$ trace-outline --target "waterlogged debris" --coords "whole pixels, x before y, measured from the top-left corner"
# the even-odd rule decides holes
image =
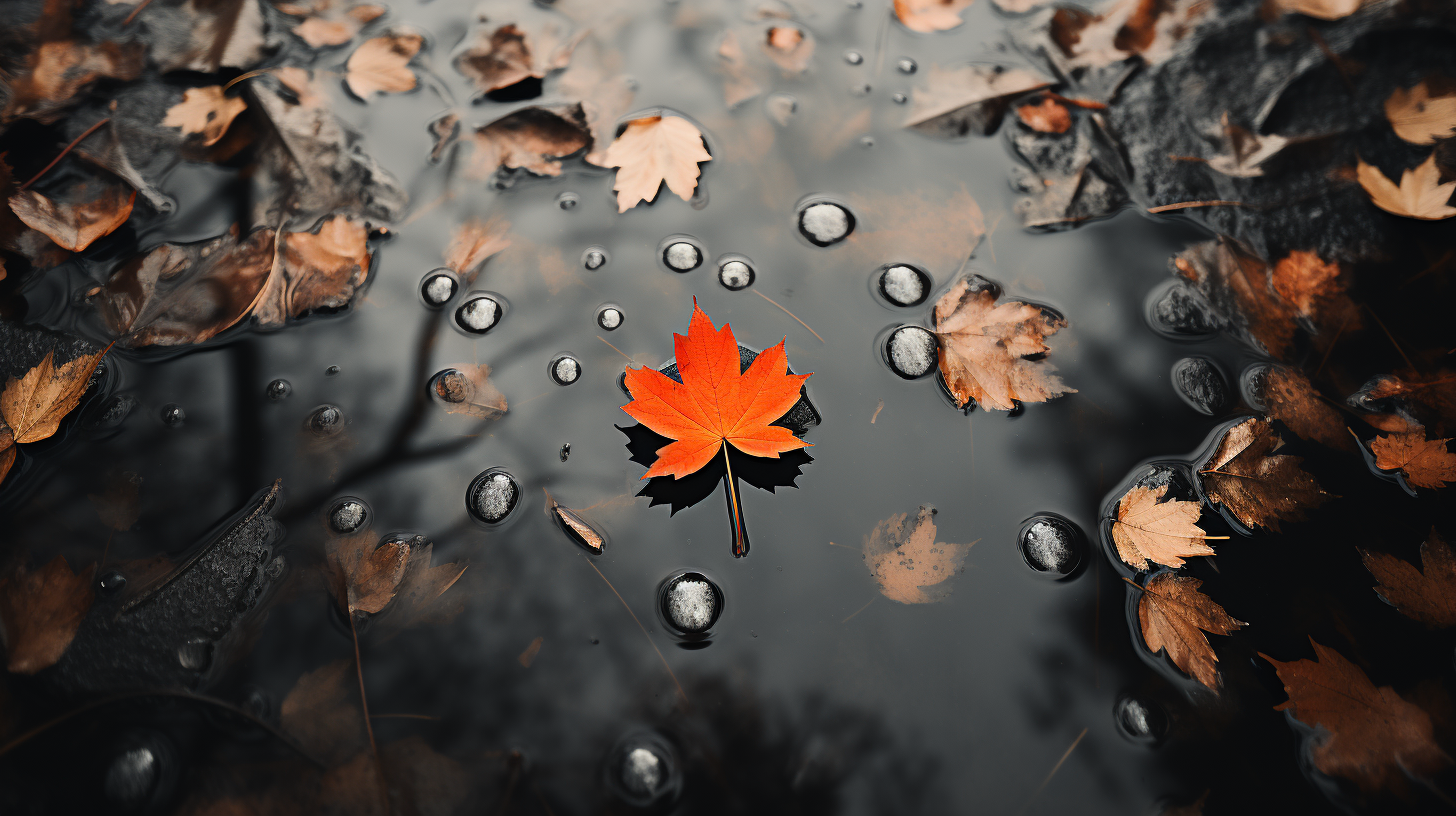
[[[916,306],[925,301],[929,294],[931,283],[929,276],[919,268],[905,264],[896,264],[885,267],[881,273],[878,281],[880,293],[888,300],[898,306]]]
[[[1002,296],[999,286],[978,275],[972,275],[957,282],[935,305],[935,332],[939,342],[940,372],[958,407],[965,408],[973,401],[984,409],[1012,411],[1019,403],[1043,402],[1074,391],[1054,375],[1055,368],[1041,358],[1051,350],[1045,339],[1066,326],[1065,319],[1045,308],[1017,301],[995,302]]]
[[[441,307],[451,299],[459,288],[459,284],[454,275],[447,271],[438,270],[427,274],[421,283],[421,294],[427,305],[436,308]]]
[[[1150,65],[1156,65],[1172,56],[1174,45],[1195,27],[1210,7],[1199,0],[1170,0],[1151,4],[1143,0],[1116,0],[1104,6],[1101,14],[1095,14],[1073,7],[1059,7],[1051,17],[1047,35],[1061,56],[1065,57],[1066,69],[1109,66],[1137,56]]]
[[[855,228],[855,218],[847,208],[832,202],[819,202],[809,204],[800,210],[798,218],[798,227],[801,234],[813,244],[823,247],[842,242]]]
[[[1408,617],[1434,628],[1448,628],[1456,625],[1456,556],[1447,542],[1432,528],[1428,540],[1420,546],[1422,569],[1392,555],[1361,549],[1362,561],[1379,584],[1373,589],[1382,599]]]
[[[803,29],[792,25],[780,25],[767,28],[763,44],[763,50],[785,74],[790,76],[804,72],[811,62],[815,47],[815,42],[811,34]]]
[[[0,582],[0,616],[10,672],[30,675],[55,664],[70,645],[94,600],[93,584],[94,564],[74,573],[64,557],[58,555],[43,568],[32,572],[22,564],[16,567],[15,572]]]
[[[376,542],[367,531],[354,535],[330,540],[326,545],[327,573],[330,590],[343,613],[351,616],[357,613],[376,614],[382,611],[394,597],[409,559],[412,541],[401,536],[390,536]]]
[[[553,359],[549,367],[550,377],[559,385],[566,386],[574,383],[581,377],[581,367],[579,361],[568,355],[562,355]]]
[[[925,134],[942,138],[953,138],[973,133],[988,135],[996,130],[1010,102],[1011,97],[1049,86],[1048,80],[1027,70],[1002,66],[972,65],[948,69],[933,64],[927,72],[925,84],[913,90],[912,106],[903,126]]]
[[[46,196],[34,189],[20,190],[9,196],[9,208],[20,221],[50,238],[57,247],[73,252],[83,251],[97,240],[116,231],[130,218],[137,192],[116,179],[106,180],[91,178]]]
[[[1376,206],[1395,215],[1422,220],[1442,220],[1456,216],[1456,208],[1448,204],[1456,190],[1456,180],[1440,183],[1442,173],[1436,162],[1435,151],[1416,168],[1403,170],[1398,187],[1378,168],[1358,159],[1357,170],[1358,180]]]
[[[559,455],[560,461],[564,463],[568,460],[571,451],[571,447],[570,443],[563,443],[559,451]]]
[[[893,371],[900,376],[907,379],[915,379],[926,375],[935,369],[939,344],[935,335],[928,330],[918,326],[902,326],[891,333],[886,342],[886,353],[888,361]]]
[[[577,512],[559,504],[550,493],[543,488],[547,501],[547,513],[556,521],[571,540],[595,554],[600,554],[605,551],[606,538]],[[564,462],[569,454],[570,445],[563,445],[561,457]]]
[[[1456,90],[1433,94],[1430,80],[1423,80],[1410,89],[1396,88],[1383,104],[1386,116],[1395,132],[1402,139],[1413,144],[1434,145],[1438,140],[1456,136]]]
[[[1216,416],[1229,403],[1229,391],[1227,382],[1221,371],[1211,360],[1201,357],[1188,357],[1175,362],[1172,371],[1172,378],[1176,392],[1184,402],[1198,412],[1207,416]]]
[[[352,94],[367,102],[374,93],[397,93],[411,90],[417,86],[417,78],[408,65],[424,44],[424,37],[414,32],[402,32],[385,36],[372,38],[361,44],[349,58],[346,64],[345,83]]]
[[[1039,133],[1064,134],[1071,128],[1072,122],[1071,115],[1067,108],[1051,96],[1044,96],[1040,102],[1023,104],[1016,108],[1017,115],[1026,126]]]
[[[560,15],[536,9],[520,14],[521,18],[503,22],[497,15],[497,9],[486,9],[480,15],[480,23],[466,47],[454,60],[455,69],[474,83],[481,97],[532,81],[542,80],[550,73],[567,67],[582,35],[570,35],[570,21]],[[514,10],[499,8],[500,12],[507,14]]]
[[[269,382],[265,389],[265,393],[269,400],[276,402],[281,401],[291,395],[293,390],[291,384],[285,379],[279,378]]]
[[[489,524],[498,524],[505,520],[518,503],[520,496],[520,486],[510,474],[500,469],[491,469],[480,474],[471,483],[466,494],[466,504],[469,511],[477,520]]]
[[[1445,487],[1448,482],[1456,482],[1456,457],[1448,449],[1449,438],[1429,439],[1423,429],[1403,433],[1376,437],[1369,445],[1376,458],[1376,467],[1387,471],[1398,470],[1409,485],[1434,489]]]
[[[1152,308],[1152,317],[1158,327],[1172,334],[1188,336],[1199,336],[1213,334],[1223,323],[1211,310],[1205,299],[1192,287],[1181,281],[1177,281],[1163,292]]]
[[[589,270],[594,271],[604,266],[610,258],[604,249],[597,247],[591,247],[584,252],[582,258],[582,265]]]
[[[162,407],[159,417],[163,424],[172,429],[181,427],[185,422],[186,416],[185,411],[181,406],[174,403],[170,403]]]
[[[499,170],[507,172],[521,169],[536,175],[554,177],[562,173],[561,160],[589,147],[592,142],[584,109],[580,104],[548,106],[534,106],[520,109],[472,131],[470,138],[474,152],[465,171],[467,177],[477,180],[486,180]]]
[[[432,378],[430,387],[433,394],[445,407],[447,412],[464,414],[486,420],[496,419],[505,414],[508,408],[506,399],[490,380],[490,366],[475,365],[442,370]]]
[[[607,331],[613,331],[620,327],[624,320],[624,316],[621,310],[613,306],[604,306],[597,312],[597,323],[600,328]]]
[[[617,192],[618,211],[624,212],[642,202],[653,202],[663,184],[685,201],[690,201],[697,187],[700,170],[697,164],[713,160],[705,147],[701,132],[691,123],[679,116],[659,115],[632,120],[608,148],[602,162],[603,166],[618,168],[613,189]]]
[[[721,285],[732,291],[738,291],[746,288],[754,283],[755,271],[749,263],[743,260],[731,259],[720,264],[718,272],[718,278]]]
[[[776,93],[769,96],[765,101],[765,110],[770,119],[781,127],[786,127],[798,109],[798,102],[793,96],[783,93]]]
[[[1149,578],[1141,588],[1142,596],[1138,605],[1138,618],[1144,642],[1150,652],[1155,654],[1165,648],[1174,665],[1216,693],[1222,684],[1216,666],[1217,658],[1204,632],[1227,635],[1246,624],[1229,616],[1222,607],[1200,591],[1201,581],[1165,570]]]
[[[665,583],[661,592],[660,603],[662,614],[671,626],[684,635],[702,635],[712,627],[721,613],[723,605],[723,596],[720,588],[706,576],[696,572],[686,572],[675,576]]]
[[[177,763],[176,750],[172,741],[160,732],[149,729],[136,729],[127,734],[115,749],[105,770],[101,785],[102,792],[107,802],[119,812],[139,813],[165,802],[170,796],[178,775],[175,767]]]
[[[1210,538],[1225,538],[1220,536],[1210,537],[1197,524],[1202,512],[1200,502],[1175,499],[1165,500],[1169,485],[1165,483],[1154,488],[1143,485],[1135,485],[1119,500],[1116,517],[1110,527],[1119,558],[1140,571],[1150,569],[1150,562],[1174,568],[1182,567],[1185,558],[1214,554],[1214,549],[1205,542]]]
[[[484,334],[496,325],[502,317],[504,311],[499,301],[490,295],[480,294],[469,297],[455,312],[456,323],[462,330],[474,334]]]
[[[893,6],[896,17],[910,30],[922,33],[930,33],[958,28],[963,22],[960,16],[961,11],[972,4],[972,0],[894,0]]]
[[[1130,695],[1119,698],[1114,705],[1114,719],[1120,731],[1129,738],[1139,742],[1157,742],[1166,734],[1168,725],[1167,717],[1161,708],[1154,703]]]
[[[350,497],[346,497],[337,501],[330,510],[328,518],[330,529],[338,535],[348,535],[356,532],[368,525],[372,515],[367,504],[361,499]]]
[[[948,580],[961,571],[964,560],[974,542],[967,544],[935,542],[936,526],[933,520],[935,509],[928,505],[921,505],[913,521],[904,513],[894,515],[882,521],[865,537],[862,547],[866,564],[884,596],[899,603],[910,604],[927,603],[945,600],[951,590]]]
[[[1060,576],[1070,575],[1080,565],[1083,555],[1083,537],[1080,530],[1068,520],[1054,515],[1043,515],[1032,519],[1022,527],[1018,539],[1018,547],[1026,563],[1037,571]]]
[[[1249,418],[1229,428],[1220,440],[1216,449],[1200,473],[1204,492],[1210,501],[1222,505],[1246,527],[1266,527],[1277,532],[1281,521],[1303,521],[1306,511],[1330,499],[1311,475],[1300,468],[1301,458],[1278,452],[1283,445],[1268,419]]]

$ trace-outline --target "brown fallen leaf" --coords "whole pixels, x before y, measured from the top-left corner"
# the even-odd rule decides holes
[[[1193,283],[1215,309],[1234,326],[1245,339],[1273,357],[1284,359],[1291,349],[1297,325],[1297,314],[1292,306],[1281,300],[1273,289],[1268,263],[1231,239],[1221,238],[1192,245],[1175,256],[1171,262],[1177,274]],[[1349,299],[1344,293],[1329,297]],[[1341,303],[1341,309],[1355,310]],[[1315,327],[1320,330],[1325,327],[1322,322]]]
[[[391,537],[379,542],[369,530],[348,536],[334,539],[326,544],[327,568],[330,588],[341,609],[347,614],[359,613],[376,614],[384,610],[394,596],[404,576],[411,554],[410,542]]]
[[[705,148],[701,132],[688,120],[675,116],[650,116],[629,122],[624,131],[609,147],[603,161],[604,166],[618,167],[614,186],[619,212],[624,212],[642,202],[654,201],[662,184],[686,201],[691,199],[701,172],[697,164],[713,160]]]
[[[1456,430],[1456,374],[1449,370],[1442,370],[1426,374],[1413,371],[1403,371],[1396,375],[1387,375],[1378,378],[1365,389],[1371,400],[1395,400],[1408,410],[1420,424],[1438,434],[1446,434]]]
[[[0,483],[2,483],[12,468],[17,457],[18,452],[8,428],[0,429]]]
[[[1276,453],[1283,445],[1268,419],[1252,417],[1232,426],[1224,434],[1206,465],[1199,473],[1208,500],[1222,505],[1247,527],[1266,527],[1277,532],[1281,521],[1304,520],[1306,510],[1316,507],[1330,498],[1310,475],[1300,468],[1301,457]]]
[[[1364,564],[1378,583],[1374,590],[1383,600],[1408,617],[1432,627],[1441,628],[1456,626],[1456,556],[1449,545],[1433,528],[1420,549],[1422,569],[1390,554],[1359,550]]]
[[[894,0],[893,6],[896,17],[908,28],[916,32],[929,33],[954,29],[964,23],[960,16],[961,11],[971,5],[974,0]]]
[[[885,258],[893,257],[898,261],[917,263],[932,271],[958,269],[970,256],[985,235],[985,220],[979,205],[963,186],[951,191],[921,189],[900,194],[881,190],[874,195],[851,195],[849,201],[858,223],[846,242],[872,266],[883,263]]]
[[[490,368],[484,365],[447,369],[433,380],[433,389],[444,405],[447,412],[464,414],[487,420],[496,419],[507,412],[507,400],[489,380]]]
[[[1154,488],[1135,486],[1120,499],[1111,530],[1119,558],[1140,571],[1149,569],[1150,562],[1176,568],[1183,566],[1185,558],[1214,554],[1214,549],[1205,542],[1210,538],[1227,538],[1220,536],[1209,537],[1197,524],[1203,510],[1199,502],[1174,499],[1163,501],[1169,486],[1164,484]]]
[[[81,355],[58,367],[54,366],[54,352],[48,352],[41,362],[21,376],[9,380],[0,394],[0,411],[16,444],[24,444],[43,440],[55,434],[63,418],[76,408],[90,383],[90,379],[105,351],[93,354]]]
[[[1431,145],[1440,139],[1456,136],[1456,90],[1432,96],[1432,87],[1428,81],[1422,81],[1410,89],[1396,88],[1384,104],[1385,114],[1397,135],[1404,140],[1414,144]]]
[[[1423,220],[1442,220],[1456,215],[1456,208],[1448,203],[1456,189],[1456,180],[1440,184],[1441,171],[1436,164],[1435,151],[1415,169],[1404,170],[1398,187],[1377,168],[1357,159],[1357,178],[1376,206],[1395,215]]]
[[[1045,96],[1039,103],[1027,103],[1016,108],[1017,113],[1022,122],[1036,132],[1063,134],[1070,129],[1072,122],[1068,108],[1049,96]]]
[[[1350,15],[1357,11],[1366,0],[1271,0],[1273,7],[1283,13],[1297,13],[1323,20],[1336,20]]]
[[[459,274],[463,286],[468,287],[474,282],[483,264],[491,257],[510,246],[509,224],[498,219],[483,222],[473,219],[462,224],[456,229],[444,254],[445,265]]]
[[[906,513],[893,515],[879,523],[864,540],[862,547],[866,564],[884,596],[899,603],[910,604],[936,602],[947,598],[952,589],[946,582],[961,570],[962,564],[971,547],[977,542],[958,544],[935,541],[936,527],[933,520],[934,508],[922,504],[912,522]]]
[[[1138,616],[1143,638],[1148,649],[1155,654],[1166,647],[1169,657],[1177,667],[1216,693],[1222,684],[1216,666],[1218,660],[1203,631],[1225,636],[1246,624],[1229,616],[1222,607],[1200,591],[1201,581],[1190,577],[1182,577],[1171,571],[1165,571],[1153,576],[1141,587],[1143,594],[1139,602]]]
[[[1199,798],[1187,804],[1170,806],[1163,810],[1160,816],[1204,816],[1205,806],[1210,796],[1211,790],[1206,790]]]
[[[1004,11],[1012,13],[1021,13],[1029,11],[1051,0],[994,0],[996,6]]]
[[[538,17],[535,24],[517,21],[497,25],[493,20],[485,19],[466,48],[454,60],[455,69],[474,83],[480,95],[510,87],[528,79],[543,79],[552,72],[567,67],[577,46],[584,35],[569,36],[570,22],[554,15]]]
[[[574,104],[561,106],[524,108],[476,129],[471,136],[475,151],[465,172],[468,177],[479,180],[487,178],[499,169],[512,170],[519,168],[541,176],[558,176],[562,170],[560,160],[590,146],[592,142],[582,105]]]
[[[1051,85],[1048,80],[1027,70],[1002,66],[971,65],[950,69],[932,65],[927,72],[925,84],[913,89],[911,107],[903,126],[930,135],[942,137],[963,136],[972,132],[987,135],[995,130],[1009,104],[1010,97]]]
[[[1436,743],[1431,718],[1424,710],[1403,699],[1390,686],[1376,687],[1362,670],[1332,649],[1311,640],[1317,659],[1281,662],[1260,653],[1274,667],[1290,698],[1274,709],[1289,712],[1307,726],[1323,728],[1329,735],[1308,744],[1314,766],[1325,774],[1351,780],[1364,792],[1376,792],[1404,784],[1408,776],[1427,777],[1447,767],[1451,761]]]
[[[547,499],[547,513],[559,523],[570,538],[594,553],[599,554],[603,552],[605,547],[605,538],[588,521],[575,511],[559,504],[550,493],[543,488]]]
[[[43,41],[28,55],[23,65],[7,70],[8,97],[0,113],[0,120],[8,122],[20,117],[35,119],[44,124],[53,123],[61,117],[81,92],[94,83],[106,79],[125,81],[137,79],[145,68],[146,48],[141,42],[121,43],[111,42],[89,43],[73,39]],[[55,18],[69,21],[69,14],[55,14]]]
[[[812,59],[815,46],[815,42],[811,34],[800,28],[790,25],[771,26],[766,30],[763,43],[764,51],[775,64],[787,75],[794,75],[806,71]]]
[[[1376,466],[1383,470],[1399,470],[1410,485],[1435,489],[1443,487],[1449,482],[1456,482],[1456,454],[1452,454],[1446,446],[1450,439],[1427,439],[1423,429],[1399,434],[1378,437],[1371,441],[1371,450],[1376,454]]]
[[[1173,46],[1196,27],[1199,18],[1212,8],[1205,0],[1116,0],[1102,7],[1102,13],[1095,14],[1073,7],[1059,7],[1053,15],[1049,27],[1049,36],[1072,67],[1101,67],[1139,56],[1149,64],[1158,64],[1172,55]]]
[[[421,624],[441,624],[450,621],[464,610],[464,600],[458,591],[447,596],[446,592],[458,583],[467,570],[468,565],[452,562],[432,566],[433,544],[419,546],[411,547],[407,563],[393,600],[388,607],[388,613],[375,630],[384,638],[391,637],[409,627]]]
[[[417,79],[409,64],[425,42],[422,36],[411,31],[368,39],[351,54],[346,64],[345,85],[358,97],[366,101],[375,93],[403,92],[413,89],[417,83]]]
[[[162,127],[177,127],[185,136],[199,136],[198,144],[209,147],[220,141],[236,117],[247,108],[244,98],[226,96],[221,86],[215,85],[187,89],[184,93],[183,101],[169,108],[162,123]]]
[[[1313,252],[1297,250],[1275,263],[1270,275],[1272,288],[1282,301],[1292,307],[1297,315],[1306,319],[1316,328],[1337,326],[1349,331],[1360,327],[1359,310],[1346,294],[1347,283],[1337,262],[1326,262]]]
[[[1263,396],[1269,418],[1279,420],[1299,437],[1318,442],[1336,450],[1354,451],[1354,444],[1340,411],[1321,398],[1307,378],[1295,368],[1274,367],[1265,375]]]
[[[1050,352],[1045,339],[1067,325],[1065,320],[1041,307],[1017,301],[996,302],[1001,294],[999,287],[976,274],[959,280],[936,304],[934,312],[940,372],[958,407],[964,408],[973,401],[984,409],[1011,411],[1020,403],[1043,402],[1074,391],[1054,375],[1055,368],[1043,359],[1026,359]]]
[[[8,202],[15,215],[28,226],[46,235],[58,246],[73,252],[80,252],[97,240],[119,229],[130,218],[137,192],[118,182],[91,181],[76,186],[64,200],[53,200],[31,188],[11,194]]]
[[[252,316],[260,326],[280,326],[287,320],[321,309],[338,309],[348,305],[367,279],[372,257],[367,244],[368,233],[364,222],[345,216],[333,216],[322,221],[313,232],[286,232],[282,250],[252,308]]]
[[[361,710],[356,703],[358,690],[354,660],[340,659],[304,674],[284,698],[279,708],[279,724],[282,730],[294,739],[310,755],[330,766],[345,761],[367,745]]]
[[[750,70],[742,46],[736,33],[730,29],[724,35],[717,50],[720,68],[723,75],[723,89],[725,105],[731,109],[759,95],[764,88],[750,75]]]
[[[383,15],[386,11],[385,7],[369,4],[348,4],[342,0],[313,0],[301,3],[292,2],[274,4],[278,10],[288,15],[306,18],[292,31],[314,49],[342,45],[350,41],[364,25]]]
[[[139,494],[142,478],[139,474],[130,472],[112,474],[107,480],[104,494],[88,494],[88,498],[96,509],[100,521],[110,529],[121,532],[131,529],[139,517]],[[135,576],[129,576],[128,582],[134,581]]]
[[[94,596],[92,582],[95,564],[73,573],[63,555],[58,555],[39,571],[31,572],[22,565],[10,576],[0,582],[0,615],[8,657],[8,670],[14,673],[31,675],[56,663],[70,644],[91,606]]]
[[[636,83],[621,71],[621,55],[603,45],[599,40],[592,38],[583,41],[575,51],[571,66],[561,75],[557,86],[560,93],[580,104],[591,139],[591,146],[583,158],[589,164],[604,166],[606,152],[615,134],[619,119],[628,112],[636,93]]]

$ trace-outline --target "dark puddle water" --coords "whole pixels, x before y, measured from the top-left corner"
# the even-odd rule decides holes
[[[905,109],[891,98],[915,84],[896,61],[1007,60],[989,2],[971,10],[956,34],[916,38],[877,11],[822,2],[802,17],[819,40],[814,70],[770,90],[794,95],[798,109],[785,127],[768,120],[763,96],[727,113],[704,35],[673,27],[688,5],[646,8],[614,34],[642,104],[679,110],[701,123],[712,153],[693,206],[663,191],[657,204],[617,214],[610,175],[572,161],[560,179],[523,179],[503,192],[461,179],[452,164],[429,165],[426,124],[443,106],[429,89],[357,103],[336,86],[335,108],[365,132],[370,150],[412,190],[414,213],[379,250],[367,294],[349,311],[176,353],[112,352],[108,388],[136,401],[121,426],[101,432],[73,424],[4,495],[9,535],[36,554],[64,553],[75,563],[183,553],[202,533],[276,478],[284,481],[282,550],[297,577],[316,566],[328,508],[346,494],[367,502],[373,531],[428,535],[440,560],[467,560],[463,615],[364,648],[371,710],[439,718],[379,720],[381,742],[419,734],[450,757],[519,749],[554,813],[604,808],[603,762],[632,734],[711,732],[733,749],[713,773],[684,761],[684,801],[714,812],[740,804],[800,812],[1147,813],[1164,797],[1189,802],[1220,778],[1248,781],[1219,789],[1256,809],[1329,807],[1299,772],[1297,737],[1274,710],[1279,688],[1240,639],[1215,638],[1229,687],[1219,699],[1203,693],[1134,641],[1135,599],[1094,543],[1107,500],[1141,463],[1192,452],[1230,413],[1208,418],[1182,402],[1170,383],[1175,362],[1191,353],[1211,359],[1232,385],[1254,357],[1225,339],[1185,343],[1156,334],[1144,320],[1146,294],[1168,278],[1167,256],[1203,234],[1184,224],[1127,213],[1065,233],[1033,234],[1017,227],[1003,138],[933,141],[897,127]],[[672,331],[685,331],[693,300],[752,349],[786,340],[789,358],[822,416],[796,489],[742,491],[753,552],[734,559],[723,501],[715,496],[674,514],[635,495],[644,469],[627,458],[618,378],[628,360],[656,366],[672,357]],[[1050,358],[1077,393],[1014,415],[956,411],[933,378],[906,382],[884,364],[880,344],[893,326],[928,323],[934,298],[967,270],[1000,282],[1009,296],[1049,305],[1069,318]],[[206,692],[271,713],[302,673],[353,654],[349,635],[319,586],[301,578],[277,596],[249,647],[212,669]],[[933,504],[938,541],[977,542],[945,603],[905,607],[881,597],[858,549],[879,520]],[[848,203],[866,236],[915,203],[950,219],[970,196],[992,232],[965,265],[917,242],[814,247],[796,232],[796,204],[813,195]],[[509,220],[516,246],[491,261],[472,290],[496,292],[509,309],[484,337],[453,329],[451,313],[424,308],[419,288],[460,222],[497,215]],[[1221,585],[1212,565],[1193,569],[1234,616],[1283,633],[1259,647],[1289,660],[1329,622],[1300,621],[1272,573],[1259,586]],[[152,728],[197,753],[174,752],[178,768],[256,737],[225,724],[210,731],[170,711],[73,725],[48,750],[82,737],[102,755],[131,727]],[[664,581],[687,571],[711,578],[725,599],[706,648],[691,648],[652,611]],[[1015,544],[1027,518],[1055,512],[1079,526],[1093,544],[1081,570],[1059,582],[1029,568]],[[184,206],[146,241],[205,238],[230,221],[226,180],[186,168],[174,180]],[[486,363],[511,410],[493,423],[445,413],[425,396],[435,372]],[[460,101],[471,95],[445,58],[470,22],[462,4],[396,4],[391,13],[430,34],[433,72]],[[1217,565],[1259,560],[1261,547],[1319,548],[1373,526],[1365,515],[1339,510],[1295,536],[1259,537],[1221,548]],[[505,468],[523,488],[510,519],[486,530],[465,513],[465,488],[486,468]],[[109,534],[87,502],[119,471],[141,475],[140,520],[130,532]],[[588,508],[611,542],[593,568],[546,513],[545,488],[566,507]],[[922,305],[897,309],[874,294],[874,274],[886,263],[912,263],[929,274],[936,292]],[[82,278],[55,274],[29,292],[31,321],[75,327],[71,293]],[[682,275],[662,266],[660,242],[679,233],[698,241],[706,262]],[[728,254],[752,263],[754,284],[734,292],[719,284],[716,260]],[[1136,698],[1165,732],[1155,741],[1129,733],[1126,699]],[[675,683],[612,589],[630,604],[687,693],[687,712],[675,712]],[[1382,616],[1364,584],[1329,586],[1330,597]],[[342,431],[323,437],[305,427],[323,405],[342,413]],[[563,354],[580,361],[580,379],[563,388],[547,370]],[[486,103],[473,109],[484,122],[525,102]],[[610,261],[591,271],[580,262],[589,247],[605,248]],[[624,316],[611,333],[596,323],[604,303]],[[169,404],[186,412],[180,424],[163,422]],[[267,388],[280,378],[292,389],[279,400]],[[528,669],[517,656],[541,639]]]

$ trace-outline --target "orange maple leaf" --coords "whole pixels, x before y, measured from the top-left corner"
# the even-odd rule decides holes
[[[625,384],[633,399],[622,410],[651,430],[674,440],[657,451],[658,459],[641,478],[670,475],[677,479],[694,473],[710,462],[729,443],[748,455],[772,458],[809,445],[784,427],[769,424],[783,416],[797,402],[802,384],[809,375],[788,374],[784,340],[758,355],[746,371],[741,370],[739,348],[729,324],[717,329],[695,302],[688,335],[674,334],[676,360],[682,383],[648,367],[627,370]]]

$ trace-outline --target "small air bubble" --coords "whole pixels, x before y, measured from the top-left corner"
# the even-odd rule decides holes
[[[558,207],[563,210],[572,210],[576,208],[581,198],[575,192],[563,192],[556,197],[556,202]]]
[[[272,381],[266,386],[266,394],[269,399],[273,401],[280,401],[288,397],[292,392],[291,384],[287,380],[279,378]]]
[[[726,288],[733,291],[738,291],[748,287],[755,281],[755,271],[749,264],[742,260],[733,259],[722,263],[719,269],[719,282]]]
[[[866,96],[872,92],[872,86],[868,83],[858,83],[850,86],[850,94],[856,96]]]
[[[458,288],[458,283],[454,275],[445,271],[437,271],[428,274],[421,283],[421,293],[424,300],[429,306],[437,308],[442,306],[454,296]]]
[[[908,97],[905,93],[896,91],[892,95],[892,101],[896,104],[900,104],[902,105],[908,102]]]
[[[608,261],[608,256],[604,249],[593,247],[587,249],[583,254],[582,259],[582,263],[585,268],[589,270],[596,270],[605,265]]]
[[[186,415],[184,409],[180,406],[176,404],[167,404],[162,409],[160,415],[161,421],[167,426],[173,428],[181,427],[185,423]]]
[[[620,327],[624,320],[624,315],[618,308],[609,306],[599,309],[597,316],[597,323],[599,327],[607,331],[612,331]]]
[[[663,261],[672,269],[679,272],[687,272],[697,268],[702,262],[702,254],[698,247],[688,241],[678,241],[670,244],[663,250]]]
[[[901,73],[907,74],[914,74],[918,69],[918,65],[913,59],[907,58],[902,58],[897,61],[896,66]]]
[[[338,365],[329,365],[325,371],[325,375],[330,377],[335,376],[339,374],[341,370]]]
[[[127,583],[126,577],[121,573],[115,570],[111,570],[102,575],[98,581],[98,587],[105,594],[114,594],[124,589]]]
[[[185,669],[196,671],[204,671],[211,663],[213,652],[213,646],[211,642],[202,638],[192,638],[179,647],[177,653],[178,662]]]
[[[866,148],[870,148],[874,147],[876,143],[874,137],[869,135],[865,135],[860,138],[859,141],[860,146]]]
[[[858,65],[862,64],[864,60],[863,56],[860,52],[853,50],[847,50],[843,56],[845,62],[851,65]]]

